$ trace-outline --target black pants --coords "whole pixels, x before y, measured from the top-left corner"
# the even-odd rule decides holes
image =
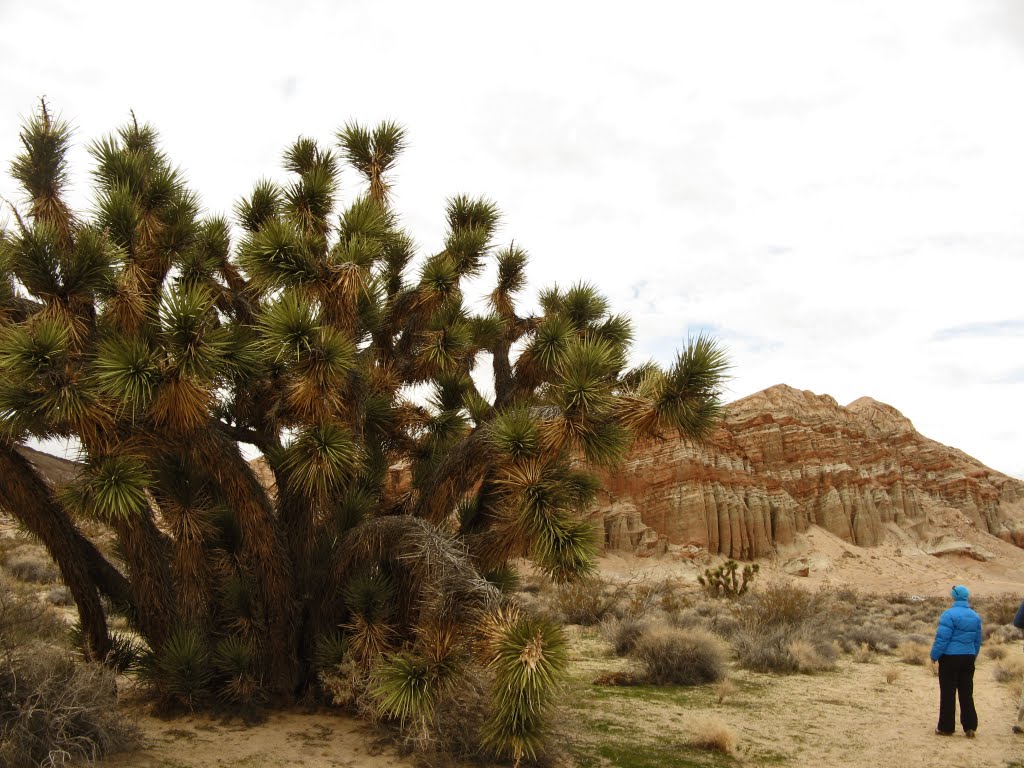
[[[973,681],[976,657],[972,655],[943,655],[938,662],[938,673],[940,689],[940,709],[937,729],[951,734],[955,729],[956,699],[959,695],[961,725],[965,731],[977,731],[978,719],[973,699]]]

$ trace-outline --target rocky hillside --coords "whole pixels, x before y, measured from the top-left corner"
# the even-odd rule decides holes
[[[967,525],[1024,547],[1024,482],[992,470],[960,451],[923,437],[897,409],[866,397],[842,407],[831,397],[778,385],[728,405],[723,425],[704,446],[696,446],[676,439],[639,444],[619,469],[607,475],[596,515],[602,519],[608,548],[639,553],[664,551],[672,545],[746,560],[785,551],[799,534],[816,525],[855,545],[869,547],[882,543],[891,533],[938,550],[948,545],[950,519],[962,519]]]
[[[74,462],[45,453],[27,446],[18,446],[17,450],[36,467],[45,479],[54,486],[59,488],[73,481],[77,475],[79,465]]]

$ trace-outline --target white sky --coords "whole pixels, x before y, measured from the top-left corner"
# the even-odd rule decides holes
[[[505,212],[502,240],[514,239],[532,253],[532,288],[584,278],[598,285],[637,325],[637,358],[668,363],[685,336],[709,329],[729,347],[735,365],[730,400],[780,382],[834,396],[843,405],[865,394],[894,405],[927,436],[964,450],[994,468],[1024,478],[1024,99],[1024,0],[663,2],[370,2],[126,3],[0,0],[0,156],[5,167],[17,150],[19,124],[42,96],[76,127],[80,146],[125,122],[130,109],[160,130],[166,150],[185,170],[210,211],[226,213],[260,176],[279,176],[279,154],[300,132],[328,143],[345,120],[395,119],[407,126],[411,145],[399,167],[396,205],[424,253],[441,247],[445,198],[460,193],[491,196]],[[87,191],[88,157],[81,148],[73,155],[77,195]],[[18,197],[4,167],[0,195]]]

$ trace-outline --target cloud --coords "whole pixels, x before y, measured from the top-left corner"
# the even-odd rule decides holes
[[[281,179],[280,150],[302,132],[330,144],[334,129],[347,120],[397,119],[409,128],[410,145],[397,171],[396,209],[425,254],[442,247],[444,198],[459,193],[488,195],[504,209],[501,242],[513,239],[531,253],[529,306],[537,287],[589,279],[635,321],[638,354],[667,363],[693,329],[714,327],[735,361],[732,393],[739,397],[781,381],[847,402],[867,394],[903,410],[928,436],[963,449],[996,468],[1021,466],[1024,424],[997,442],[985,433],[1019,402],[1021,317],[1012,317],[1024,275],[1024,228],[1019,189],[1024,170],[1024,101],[1010,97],[1024,80],[1024,5],[1017,0],[830,3],[811,1],[636,3],[626,15],[599,4],[523,2],[515,7],[443,0],[439,4],[297,3],[285,10],[265,0],[255,14],[244,5],[181,2],[172,12],[122,3],[100,15],[79,4],[0,2],[5,45],[0,48],[0,165],[17,153],[18,115],[30,112],[41,93],[79,127],[72,160],[78,193],[86,191],[90,162],[81,145],[117,125],[131,108],[160,129],[168,153],[184,168],[210,210],[226,212],[260,175]],[[5,173],[0,175],[0,195],[20,197]],[[47,56],[38,56],[38,29],[47,29]],[[346,197],[358,187],[347,170],[341,179]],[[181,57],[183,39],[198,54]]]
[[[975,322],[941,329],[932,336],[934,341],[944,341],[952,339],[986,337],[1014,337],[1024,335],[1024,318],[1015,318],[997,321]]]
[[[1020,367],[1007,372],[998,379],[998,382],[1004,384],[1024,384],[1024,367]]]

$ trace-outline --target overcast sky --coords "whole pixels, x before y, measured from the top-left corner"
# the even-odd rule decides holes
[[[227,213],[259,176],[279,176],[280,151],[301,132],[328,143],[343,122],[394,119],[406,125],[411,140],[397,176],[396,206],[425,254],[441,247],[445,198],[460,193],[490,196],[504,209],[503,242],[514,239],[532,254],[532,287],[591,280],[636,322],[637,361],[652,358],[667,364],[686,335],[710,330],[729,347],[734,364],[730,401],[780,382],[849,402],[866,394],[900,409],[925,435],[963,450],[998,470],[1024,478],[1024,2],[1012,0],[665,2],[324,2],[0,2],[0,194],[18,197],[5,169],[17,149],[19,124],[41,97],[76,126],[75,199],[85,201],[89,160],[81,146],[127,120],[129,110],[159,128],[167,151],[187,173],[209,211]],[[357,188],[350,171],[345,191]]]

